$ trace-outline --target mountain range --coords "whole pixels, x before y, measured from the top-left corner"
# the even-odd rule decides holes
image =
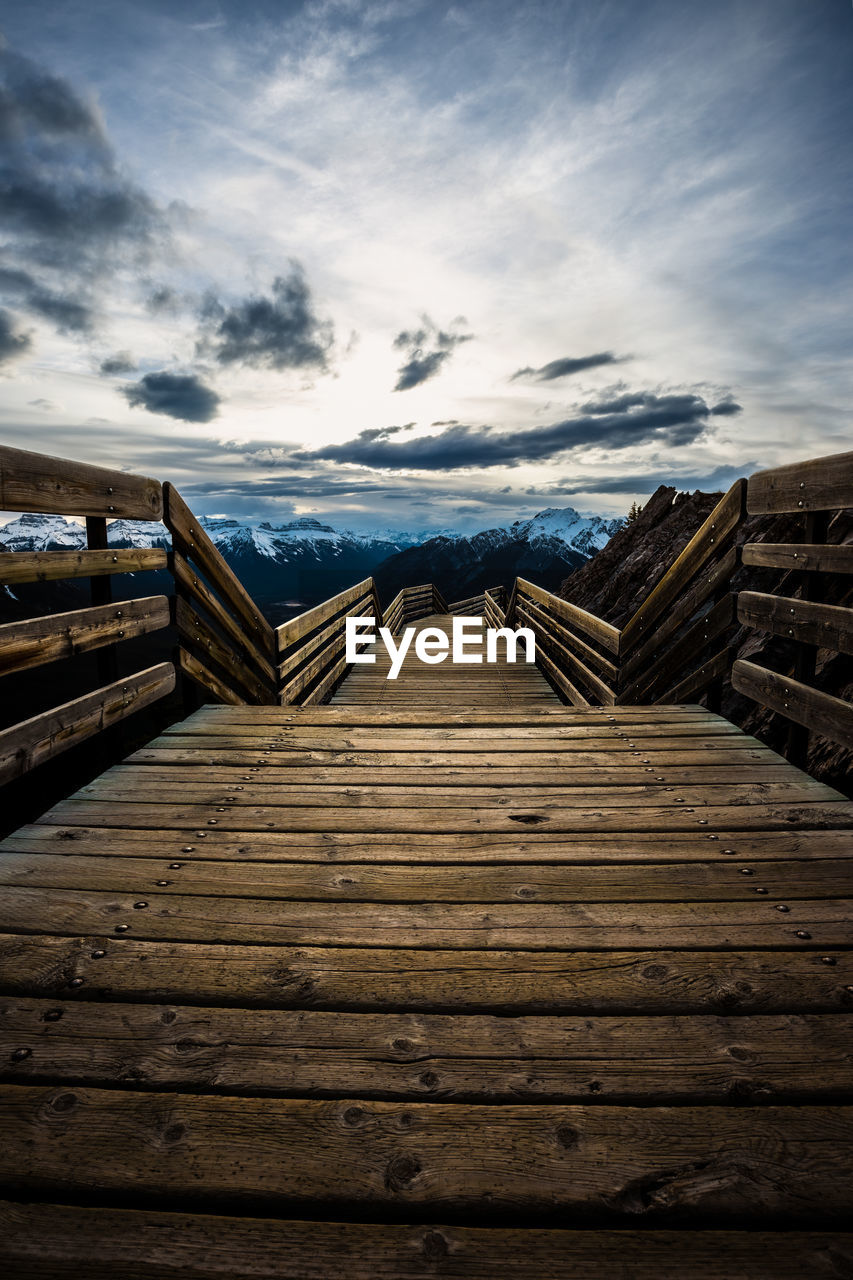
[[[434,580],[448,599],[459,599],[501,582],[509,584],[518,572],[550,590],[604,546],[623,524],[622,520],[582,515],[572,508],[546,510],[529,519],[467,536],[453,532],[337,529],[307,516],[283,524],[242,522],[231,518],[200,517],[200,522],[247,589],[274,624],[372,574],[386,603],[401,586]],[[85,546],[84,526],[56,515],[24,514],[0,526],[0,549],[15,551],[71,549]],[[169,535],[161,524],[116,519],[108,527],[109,544],[119,547],[169,547]],[[163,589],[150,574],[146,591]]]

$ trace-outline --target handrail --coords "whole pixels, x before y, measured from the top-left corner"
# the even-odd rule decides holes
[[[87,551],[28,553],[7,552],[0,554],[0,585],[89,577],[92,606],[0,625],[0,675],[10,675],[94,650],[101,687],[0,731],[0,784],[16,778],[171,693],[176,683],[175,665],[169,661],[119,679],[114,646],[128,639],[168,627],[170,620],[169,602],[164,595],[112,603],[110,582],[112,574],[164,568],[167,558],[162,550],[133,551],[113,550],[107,546],[107,519],[120,517],[159,522],[163,514],[163,490],[158,480],[0,446],[0,509],[86,517]]]
[[[346,671],[345,642],[346,618],[353,616],[382,617],[372,576],[281,625],[276,630],[278,656],[279,696],[282,704],[312,705],[329,696]]]
[[[788,758],[803,768],[807,763],[811,731],[846,748],[853,748],[853,705],[848,701],[815,687],[819,650],[847,656],[853,654],[853,606],[817,600],[822,573],[853,574],[853,544],[826,545],[843,510],[853,507],[853,451],[754,473],[748,480],[746,503],[749,514],[795,514],[804,516],[803,541],[789,544],[748,543],[743,550],[744,563],[759,567],[791,569],[793,573],[784,581],[789,594],[783,596],[752,591],[739,593],[736,613],[740,622],[794,645],[794,661],[785,661],[786,671],[779,672],[746,660],[734,661],[731,676],[734,689],[787,719],[790,724],[787,747]]]
[[[729,592],[730,582],[740,563],[739,549],[733,543],[745,514],[746,480],[740,479],[732,485],[622,629],[618,703],[670,703],[695,699],[705,694],[709,706],[719,710],[723,678],[731,667],[729,644],[734,626],[734,598]]]
[[[559,692],[574,706],[611,705],[615,702],[619,667],[613,659],[618,657],[621,635],[619,629],[588,612],[522,578],[517,578],[506,615],[507,626],[519,622],[533,631],[537,644],[537,656],[539,663]]]

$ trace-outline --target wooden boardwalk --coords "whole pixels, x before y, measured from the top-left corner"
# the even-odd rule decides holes
[[[777,1280],[851,1275],[851,1101],[853,805],[701,706],[566,708],[535,668],[407,665],[394,683],[381,663],[356,668],[325,707],[206,706],[5,841],[0,858],[0,1171],[0,1250],[8,1276],[176,1277],[512,1277],[599,1280]]]

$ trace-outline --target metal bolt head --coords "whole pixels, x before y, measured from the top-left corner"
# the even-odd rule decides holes
[[[27,1047],[21,1047],[13,1051],[10,1056],[12,1061],[17,1062],[22,1061],[28,1058],[32,1055],[32,1050]]]
[[[207,821],[209,825],[215,825],[219,822],[218,821],[217,819],[211,819]]]
[[[182,868],[183,864],[178,862],[174,862],[169,864],[169,869],[176,870]]]
[[[104,958],[107,952],[103,949],[95,949],[91,954],[91,959],[97,959]]]
[[[783,904],[776,904],[775,909],[780,912],[784,913],[788,913],[790,909],[787,905]]]
[[[759,895],[767,895],[769,891],[765,888],[761,887],[756,887],[754,892]]]
[[[194,846],[185,846],[181,848],[181,852],[188,853],[194,851]],[[179,863],[174,865],[180,865]]]
[[[733,855],[737,852],[736,851],[732,849],[725,849],[722,851],[724,855]]]
[[[123,933],[129,930],[129,924],[119,924],[115,926],[115,933]]]
[[[835,966],[837,962],[836,958],[832,956],[821,956],[821,963],[830,966]]]
[[[161,879],[155,882],[158,887],[164,887],[168,886],[171,882],[169,880]]]
[[[802,930],[797,930],[795,935],[797,938],[806,940],[810,939],[812,935],[808,931]]]
[[[75,977],[69,981],[69,986],[73,988],[77,988],[83,985],[84,981],[83,977]]]
[[[747,876],[752,876],[755,872],[750,868],[741,868],[740,871],[741,874]]]
[[[144,909],[148,907],[148,901],[138,901],[133,904],[133,908],[137,910]]]

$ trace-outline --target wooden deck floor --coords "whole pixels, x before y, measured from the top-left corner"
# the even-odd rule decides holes
[[[851,929],[853,806],[719,718],[696,706],[575,710],[561,706],[537,672],[496,668],[472,678],[444,667],[407,669],[393,688],[368,666],[348,678],[331,706],[307,708],[206,707],[7,840],[0,850],[0,1195],[0,1249],[7,1275],[111,1277],[458,1277],[596,1280],[780,1280],[853,1274],[851,1237],[853,963]]]

